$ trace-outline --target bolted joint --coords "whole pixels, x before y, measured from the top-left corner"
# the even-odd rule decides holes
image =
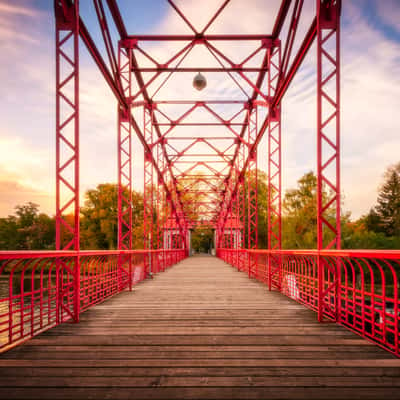
[[[269,49],[267,48],[272,48],[273,46],[273,40],[270,38],[265,38],[261,40],[261,46],[264,48]]]
[[[157,108],[157,104],[156,104],[151,100],[147,100],[149,101],[146,101],[144,105],[146,109],[151,111],[152,110],[156,110]]]
[[[76,25],[77,21],[75,10],[75,6],[73,4],[69,5],[63,1],[57,0],[55,3],[55,11],[56,23],[57,29],[62,30],[74,30]]]
[[[251,109],[252,109],[256,108],[259,104],[260,101],[255,99],[251,101]]]
[[[206,42],[204,36],[205,35],[201,33],[197,33],[195,36],[195,38],[193,42],[193,43],[197,45],[198,44],[205,44]]]
[[[278,39],[274,39],[273,42],[273,46],[271,47],[276,48],[280,48],[281,46],[281,40],[277,38]]]
[[[325,3],[321,2],[319,16],[318,16],[321,29],[336,29],[338,25],[339,18],[341,10],[341,2],[339,1],[333,4],[334,3],[330,1]]]
[[[119,114],[120,122],[129,122],[130,120],[130,115],[129,108],[120,108],[119,110]]]
[[[281,117],[281,108],[279,107],[273,107],[275,108],[271,108],[269,112],[270,112],[270,116],[269,118],[271,122],[279,122]]]
[[[133,38],[124,38],[126,39],[121,39],[119,42],[119,46],[122,48],[129,49],[133,49],[137,46],[138,40]]]

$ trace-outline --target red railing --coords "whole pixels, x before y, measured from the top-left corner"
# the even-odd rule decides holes
[[[0,252],[0,352],[22,342],[49,328],[71,319],[78,322],[80,313],[100,302],[126,289],[131,289],[133,285],[154,274],[162,271],[185,258],[187,252],[183,249],[176,250],[90,251],[49,251],[27,252]]]
[[[318,312],[321,317],[338,323],[383,347],[400,357],[399,341],[400,313],[399,293],[400,251],[378,251],[350,250],[346,251],[286,250],[279,251],[236,249],[218,249],[217,254],[223,260],[254,278],[268,285],[270,289],[276,289],[296,301]]]

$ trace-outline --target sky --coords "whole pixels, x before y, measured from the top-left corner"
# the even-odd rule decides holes
[[[43,212],[55,214],[55,60],[53,0],[0,0],[0,100],[0,218],[13,213],[15,205],[31,201],[38,203]],[[350,211],[354,219],[368,212],[375,202],[385,169],[400,160],[400,125],[398,115],[400,92],[400,7],[399,0],[343,0],[342,37],[341,123],[342,179],[343,211]],[[103,182],[115,182],[117,174],[116,101],[82,44],[80,63],[81,71],[81,193]],[[316,169],[316,102],[315,70],[316,50],[313,46],[284,99],[282,127],[283,143],[283,190],[295,187],[299,178],[308,171]],[[232,0],[210,29],[209,33],[270,33],[279,5],[279,0]],[[129,33],[189,33],[185,25],[166,0],[118,0]],[[196,27],[201,28],[219,5],[218,0],[176,0]],[[188,98],[192,96],[191,75],[184,74],[170,81],[159,93],[159,98]],[[238,90],[228,78],[224,80],[210,74],[204,96],[235,97]],[[101,44],[101,36],[98,28],[92,1],[81,0],[81,14],[96,42]],[[141,144],[136,138],[133,143],[134,153],[134,189],[143,190],[143,152]],[[300,40],[307,29],[314,13],[315,0],[306,0],[298,35]],[[165,46],[158,43],[148,47],[148,51],[160,60],[168,58],[174,45]],[[249,49],[224,43],[224,50],[233,57],[248,54]],[[259,145],[259,168],[266,170],[266,144],[264,139]],[[187,61],[187,66],[205,63],[205,55],[196,50]],[[117,39],[115,28],[111,26],[113,39]],[[99,45],[100,50],[104,55],[104,47]]]

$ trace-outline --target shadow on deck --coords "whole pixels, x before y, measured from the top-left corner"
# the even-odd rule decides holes
[[[276,292],[268,292],[265,286],[230,267],[218,258],[197,256],[190,258],[161,274],[136,286],[133,292],[124,292],[83,313],[79,324],[63,324],[0,356],[0,398],[9,399],[172,399],[260,399],[337,399],[354,398],[377,399],[398,399],[400,387],[400,360],[340,326],[330,323],[318,324],[315,313]]]

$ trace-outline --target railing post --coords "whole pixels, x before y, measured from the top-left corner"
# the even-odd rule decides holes
[[[323,292],[324,286],[324,272],[322,264],[321,259],[320,253],[318,251],[317,260],[317,267],[318,295],[318,321],[321,322],[323,321],[324,307],[323,308],[324,298]]]
[[[271,259],[271,255],[272,254],[268,253],[267,258],[268,276],[268,288],[270,292],[272,289],[272,276]]]
[[[133,282],[132,269],[132,254],[129,254],[129,291],[132,291]]]
[[[80,284],[81,268],[79,252],[78,254],[75,258],[74,275],[74,322],[79,322],[80,312]]]

